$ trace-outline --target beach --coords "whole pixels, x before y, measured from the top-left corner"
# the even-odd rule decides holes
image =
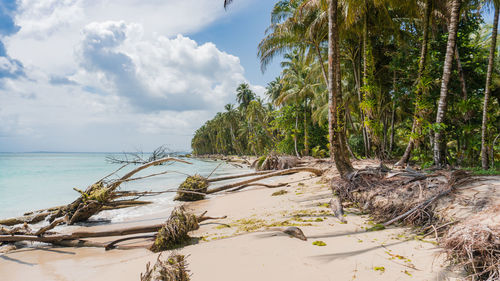
[[[346,225],[332,215],[327,205],[332,195],[326,180],[301,171],[301,173],[269,179],[265,183],[277,183],[286,182],[291,184],[280,188],[250,187],[237,192],[225,193],[200,201],[185,204],[186,209],[196,214],[206,211],[208,216],[228,216],[224,219],[202,222],[198,230],[190,233],[194,243],[175,251],[186,256],[192,280],[414,280],[458,280],[457,273],[449,272],[443,255],[432,236],[418,237],[408,228],[390,228],[378,231],[366,231],[374,225],[370,217],[353,208],[346,208]],[[0,256],[0,276],[6,280],[139,280],[148,262],[155,262],[158,255],[143,248],[105,251],[101,248],[69,248],[45,246],[20,249]],[[102,230],[161,223],[169,216],[169,209],[154,214],[122,222],[85,227],[86,231]],[[292,238],[280,231],[289,226],[296,226],[302,229],[308,241]],[[150,242],[145,240],[126,244],[140,246]],[[280,195],[272,195],[281,189],[287,192]],[[96,241],[112,241],[112,238],[100,238]],[[64,230],[71,231],[79,227],[73,226]]]

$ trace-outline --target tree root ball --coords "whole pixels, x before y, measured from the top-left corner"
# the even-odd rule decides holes
[[[161,258],[162,255],[160,254],[153,268],[149,262],[146,266],[146,272],[140,276],[142,281],[189,281],[190,279],[189,273],[185,259],[184,255],[179,255],[174,252],[172,252],[169,257],[165,260]]]
[[[207,179],[199,175],[195,175],[187,177],[185,181],[178,187],[178,191],[180,190],[194,192],[202,193],[206,193],[209,185]],[[204,194],[200,194],[184,192],[178,192],[174,200],[181,201],[195,201],[202,200],[206,197]]]
[[[157,252],[174,249],[187,243],[190,239],[188,232],[195,230],[199,228],[197,217],[190,213],[186,212],[182,206],[174,209],[163,227],[159,230],[154,243],[151,247],[150,250],[154,252]]]

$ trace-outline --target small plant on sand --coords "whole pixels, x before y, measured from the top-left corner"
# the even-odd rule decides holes
[[[323,204],[318,204],[318,207],[329,208],[330,206],[330,204],[328,203],[321,203]]]
[[[279,190],[281,191],[277,191],[273,193],[272,192],[272,196],[278,196],[283,195],[289,192],[285,190]]]
[[[380,224],[376,224],[370,228],[367,228],[366,230],[367,232],[380,231],[385,229],[386,227],[384,225]]]
[[[380,271],[378,272],[384,273],[385,271],[385,267],[381,266],[376,266],[378,267],[374,267],[375,272],[376,271]]]
[[[324,246],[328,245],[324,242],[319,240],[318,241],[314,241],[312,244],[316,246]]]

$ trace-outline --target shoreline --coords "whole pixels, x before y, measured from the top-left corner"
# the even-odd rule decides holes
[[[438,278],[451,274],[446,269],[443,255],[437,256],[440,251],[431,240],[419,241],[412,238],[408,228],[392,228],[380,231],[365,232],[373,223],[367,215],[360,214],[356,209],[348,209],[347,224],[341,224],[324,205],[331,199],[331,192],[328,186],[318,178],[311,178],[308,173],[299,173],[294,175],[282,176],[266,180],[270,183],[291,182],[287,187],[273,189],[253,187],[236,192],[217,195],[204,200],[185,204],[186,208],[196,214],[207,211],[210,216],[229,216],[225,219],[202,223],[199,230],[190,233],[190,237],[197,237],[196,242],[177,251],[187,256],[188,268],[192,274],[192,280],[371,280],[447,280]],[[29,279],[44,280],[139,280],[140,273],[144,272],[148,261],[154,263],[158,255],[143,249],[105,251],[99,248],[64,248],[46,246],[37,248],[25,248],[0,256],[0,274],[8,280],[25,280]],[[126,222],[85,227],[93,230],[115,228],[120,225],[132,226],[163,222],[170,215],[167,210],[148,217],[139,218]],[[291,225],[300,227],[309,240],[303,241],[289,237],[274,229]],[[285,194],[275,196],[271,195],[280,190],[287,190]],[[326,246],[312,245],[316,241],[322,241]],[[106,237],[95,241],[113,240]]]

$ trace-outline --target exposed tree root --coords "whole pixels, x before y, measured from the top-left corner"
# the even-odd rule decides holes
[[[141,281],[190,281],[189,271],[187,269],[187,264],[183,255],[176,254],[175,252],[172,252],[167,259],[162,259],[162,254],[159,255],[157,260],[153,268],[149,262],[146,266],[146,272],[140,275]]]
[[[199,228],[198,219],[195,215],[185,212],[184,207],[176,207],[172,212],[169,218],[161,229],[159,230],[154,243],[149,249],[154,252],[158,252],[167,250],[172,249],[187,242],[190,238],[188,232],[195,230]]]
[[[481,179],[470,177],[466,172],[458,170],[450,171],[438,171],[428,174],[421,173],[410,169],[392,174],[385,170],[379,168],[359,170],[349,175],[345,180],[337,178],[332,181],[332,191],[342,199],[352,202],[371,213],[375,219],[384,222],[382,226],[388,226],[394,223],[401,222],[407,225],[422,227],[422,233],[434,235],[441,246],[445,248],[451,261],[469,272],[471,280],[500,280],[500,205],[492,206],[488,209],[459,222],[447,220],[436,213],[436,208],[439,200],[452,195],[461,186]]]
[[[489,208],[454,226],[450,229],[442,240],[442,245],[453,260],[470,272],[472,280],[500,280],[500,220],[499,216],[500,210],[500,204]]]

